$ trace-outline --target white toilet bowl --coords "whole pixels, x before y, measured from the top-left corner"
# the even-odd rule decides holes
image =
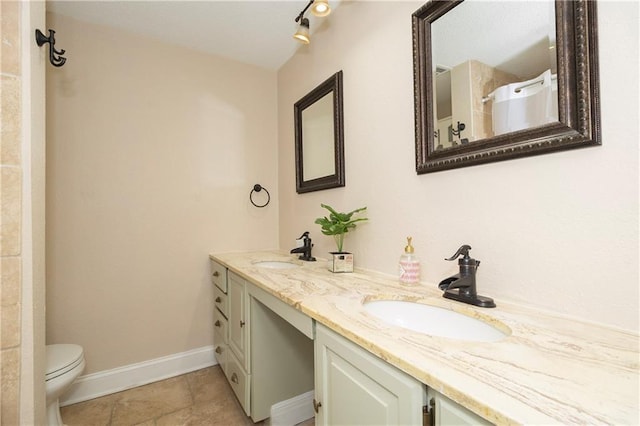
[[[83,350],[81,346],[73,344],[55,344],[46,346],[46,380],[45,384],[46,392],[47,416],[47,425],[52,426],[63,425],[60,415],[59,404],[59,398],[81,374],[84,369],[85,365]]]

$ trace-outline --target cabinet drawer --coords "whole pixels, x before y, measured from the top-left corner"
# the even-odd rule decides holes
[[[217,343],[227,343],[228,337],[228,322],[224,315],[216,308],[214,311],[214,341],[217,345]]]
[[[215,347],[214,351],[215,353],[215,357],[223,372],[226,374],[228,370],[229,349],[227,345],[221,341],[215,340]]]
[[[246,374],[240,364],[235,357],[233,353],[229,351],[228,355],[226,375],[234,393],[238,399],[246,414],[250,416],[249,385],[249,375]]]
[[[224,316],[228,318],[228,301],[227,294],[223,293],[221,289],[214,285],[214,305]]]
[[[227,292],[227,270],[224,266],[217,262],[213,260],[210,261],[211,274],[211,278],[213,283],[226,294]]]

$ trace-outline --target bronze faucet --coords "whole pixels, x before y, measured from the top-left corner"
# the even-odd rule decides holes
[[[309,231],[303,233],[299,239],[303,239],[303,246],[294,248],[290,252],[291,254],[298,253],[302,253],[298,258],[305,261],[316,261],[315,257],[312,256],[311,251],[313,246],[311,238],[309,236]]]
[[[472,248],[468,245],[462,245],[454,255],[444,260],[452,261],[461,256],[458,260],[459,268],[459,273],[445,279],[439,283],[439,288],[444,291],[443,297],[480,307],[492,308],[496,306],[493,299],[478,295],[476,289],[476,273],[480,262],[470,257],[468,252]]]

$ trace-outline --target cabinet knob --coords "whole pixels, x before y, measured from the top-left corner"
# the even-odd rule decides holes
[[[221,274],[217,271],[214,271],[212,275],[215,277],[217,277]]]
[[[219,345],[218,347],[216,347],[215,351],[217,354],[221,354],[223,350],[222,349]]]
[[[241,328],[244,327],[245,323],[246,322],[241,320],[240,322],[240,326]]]
[[[221,303],[222,301],[220,297],[216,297],[215,300],[216,303]]]
[[[221,324],[219,320],[216,320],[214,324],[216,327],[221,327]]]
[[[313,402],[314,412],[317,414],[319,412],[319,408],[322,406],[321,402],[317,401],[314,397]]]
[[[233,373],[231,377],[231,381],[234,383],[238,384],[239,382],[239,381],[238,377],[236,373]]]

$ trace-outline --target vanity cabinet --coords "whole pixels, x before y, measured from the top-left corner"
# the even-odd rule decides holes
[[[428,425],[442,426],[465,425],[486,425],[490,423],[396,368],[296,309],[262,288],[246,280],[212,260],[211,265],[215,299],[214,320],[215,356],[244,411],[256,423],[271,417],[271,406],[314,390],[313,408],[316,414],[315,425]],[[423,415],[427,399],[430,403],[430,416]]]
[[[423,409],[426,399],[426,386],[410,376],[392,366],[324,326],[316,322],[315,357],[315,393],[314,408],[316,412],[316,425],[423,425]]]
[[[247,331],[246,284],[245,280],[232,272],[228,272],[228,294],[229,326],[228,341],[231,349],[240,364],[245,370],[248,369],[248,350],[247,352],[249,334]]]
[[[249,382],[250,378],[249,371],[248,342],[246,302],[246,285],[244,280],[212,259],[210,263],[212,281],[214,285],[214,348],[215,356],[245,412],[249,415]]]
[[[250,380],[249,357],[249,332],[247,331],[249,322],[247,311],[247,305],[246,284],[245,280],[232,272],[228,272],[228,346],[230,350],[228,354],[226,375],[233,390],[247,415],[250,415],[250,388],[248,384]]]
[[[212,276],[217,271],[214,290],[215,307],[214,312],[214,328],[215,356],[244,411],[255,423],[270,417],[272,405],[313,390],[313,320],[280,300],[212,260],[211,264]]]

